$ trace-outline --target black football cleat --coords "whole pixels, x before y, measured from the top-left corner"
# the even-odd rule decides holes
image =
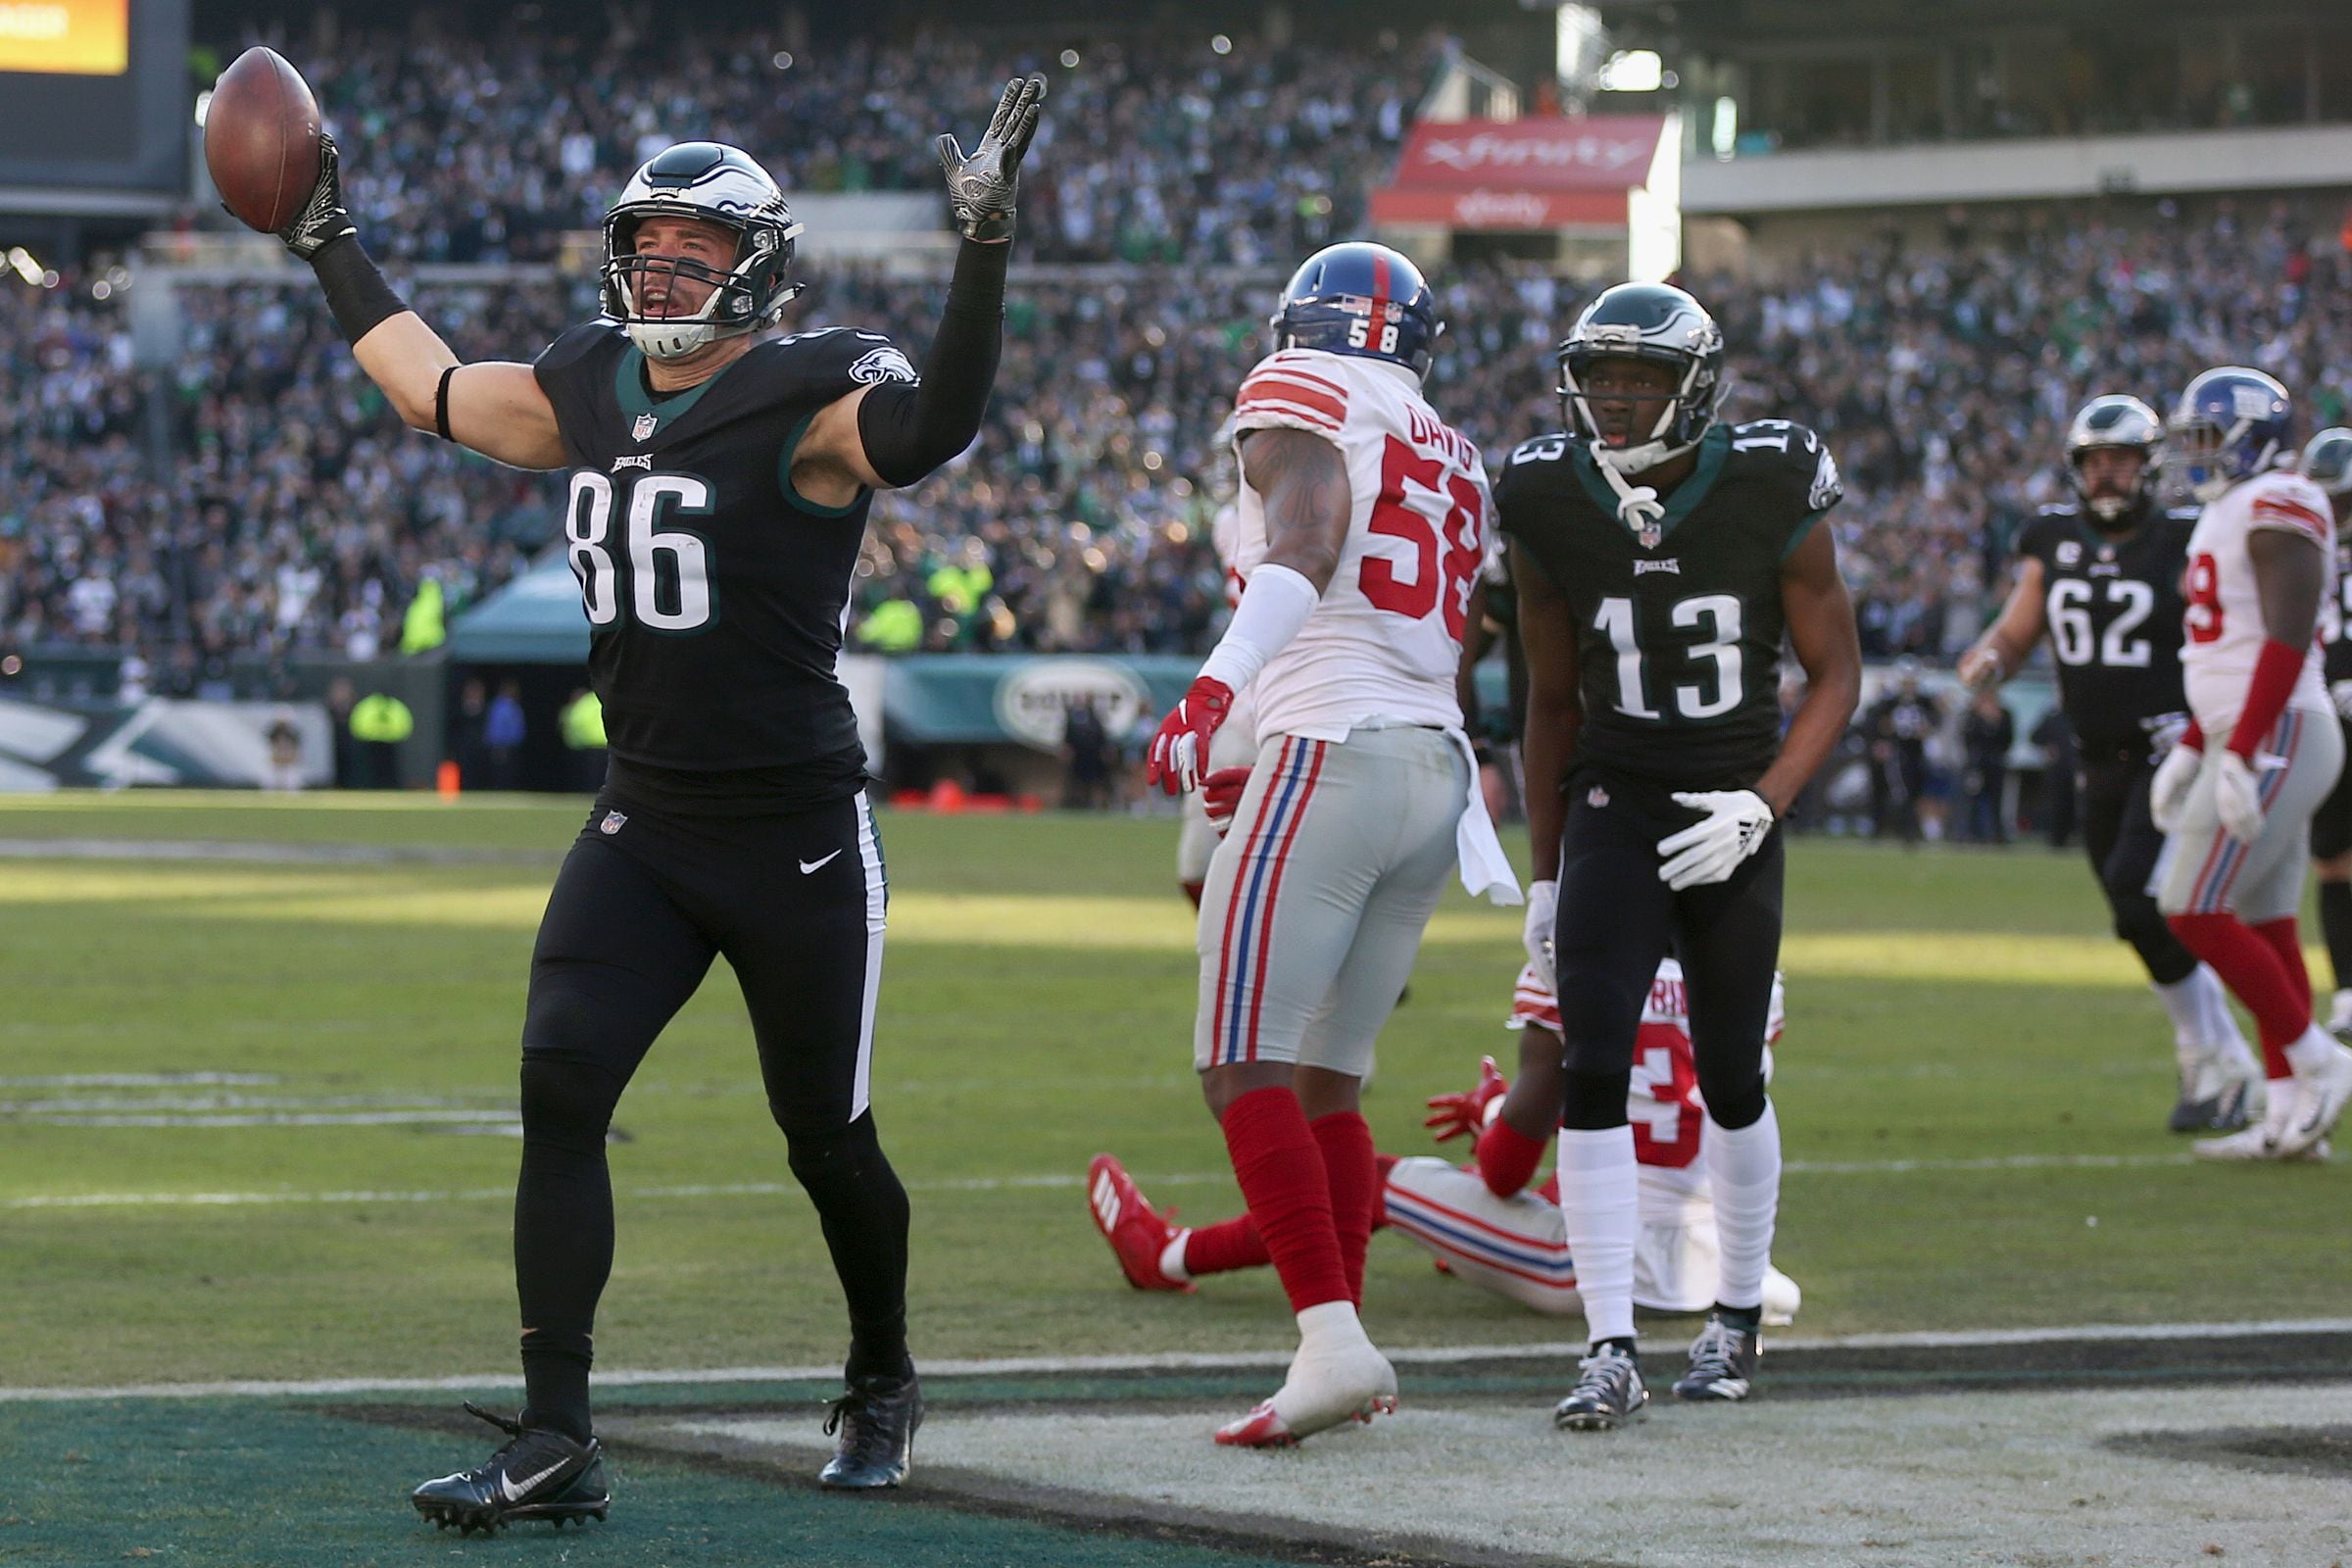
[[[837,1437],[837,1452],[818,1475],[822,1487],[844,1490],[878,1490],[902,1485],[910,1468],[912,1440],[925,1412],[918,1377],[904,1378],[870,1377],[852,1380],[843,1396],[832,1401],[823,1431]]]
[[[1644,1408],[1649,1397],[1635,1357],[1612,1346],[1604,1346],[1579,1362],[1580,1378],[1571,1393],[1554,1407],[1553,1422],[1557,1429],[1577,1431],[1610,1431],[1628,1424]]]
[[[1687,1400],[1739,1401],[1749,1396],[1761,1354],[1760,1334],[1711,1313],[1690,1348],[1689,1371],[1672,1386],[1675,1396]]]
[[[477,1530],[487,1535],[517,1521],[548,1520],[559,1529],[568,1520],[606,1519],[610,1500],[600,1445],[593,1437],[584,1445],[553,1430],[525,1428],[466,1401],[464,1409],[508,1433],[511,1440],[478,1467],[423,1483],[412,1494],[412,1502],[421,1515],[443,1529],[456,1526],[464,1536]]]

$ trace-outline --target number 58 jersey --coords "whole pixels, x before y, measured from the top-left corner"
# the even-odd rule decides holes
[[[1781,728],[1777,667],[1786,627],[1780,584],[1787,558],[1842,495],[1837,466],[1814,430],[1786,421],[1771,419],[1709,428],[1698,444],[1695,467],[1663,498],[1664,514],[1645,529],[1627,522],[1586,441],[1556,433],[1532,439],[1514,450],[1496,489],[1499,523],[1567,604],[1575,628],[1581,713],[1576,760],[1624,778],[1685,790],[1751,787],[1778,756]],[[1522,620],[1529,592],[1521,582]]]
[[[1343,742],[1352,728],[1374,718],[1457,729],[1462,721],[1454,689],[1471,585],[1486,553],[1493,503],[1478,449],[1434,413],[1408,369],[1375,361],[1303,348],[1276,352],[1251,370],[1238,393],[1234,422],[1237,449],[1250,431],[1298,428],[1331,442],[1343,454],[1351,494],[1349,527],[1337,568],[1305,626],[1253,682],[1258,738],[1281,734]],[[1239,543],[1229,565],[1245,580],[1269,549],[1263,497],[1246,482],[1239,489]]]

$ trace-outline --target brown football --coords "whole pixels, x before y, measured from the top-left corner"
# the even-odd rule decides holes
[[[211,177],[228,211],[251,227],[269,233],[282,228],[297,217],[317,181],[320,167],[320,115],[314,95],[297,71],[274,50],[258,45],[245,51],[221,74],[212,93],[204,126],[205,156]]]

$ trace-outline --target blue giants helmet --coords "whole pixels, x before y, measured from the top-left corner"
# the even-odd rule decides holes
[[[1278,310],[1270,320],[1277,348],[1307,348],[1398,364],[1425,377],[1443,325],[1437,315],[1435,296],[1417,267],[1396,250],[1371,242],[1344,242],[1315,253],[1298,268],[1285,287]]]
[[[2214,500],[2238,481],[2291,459],[2292,412],[2290,399],[2282,384],[2263,371],[2245,367],[2221,367],[2202,371],[2184,388],[2168,420],[2171,452],[2181,465],[2189,489],[2201,502]]]

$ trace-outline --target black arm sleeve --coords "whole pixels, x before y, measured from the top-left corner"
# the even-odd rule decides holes
[[[876,383],[858,408],[859,434],[869,466],[894,486],[911,485],[964,450],[979,430],[1000,360],[1004,282],[1010,244],[989,244],[962,241],[944,312],[917,384]]]

